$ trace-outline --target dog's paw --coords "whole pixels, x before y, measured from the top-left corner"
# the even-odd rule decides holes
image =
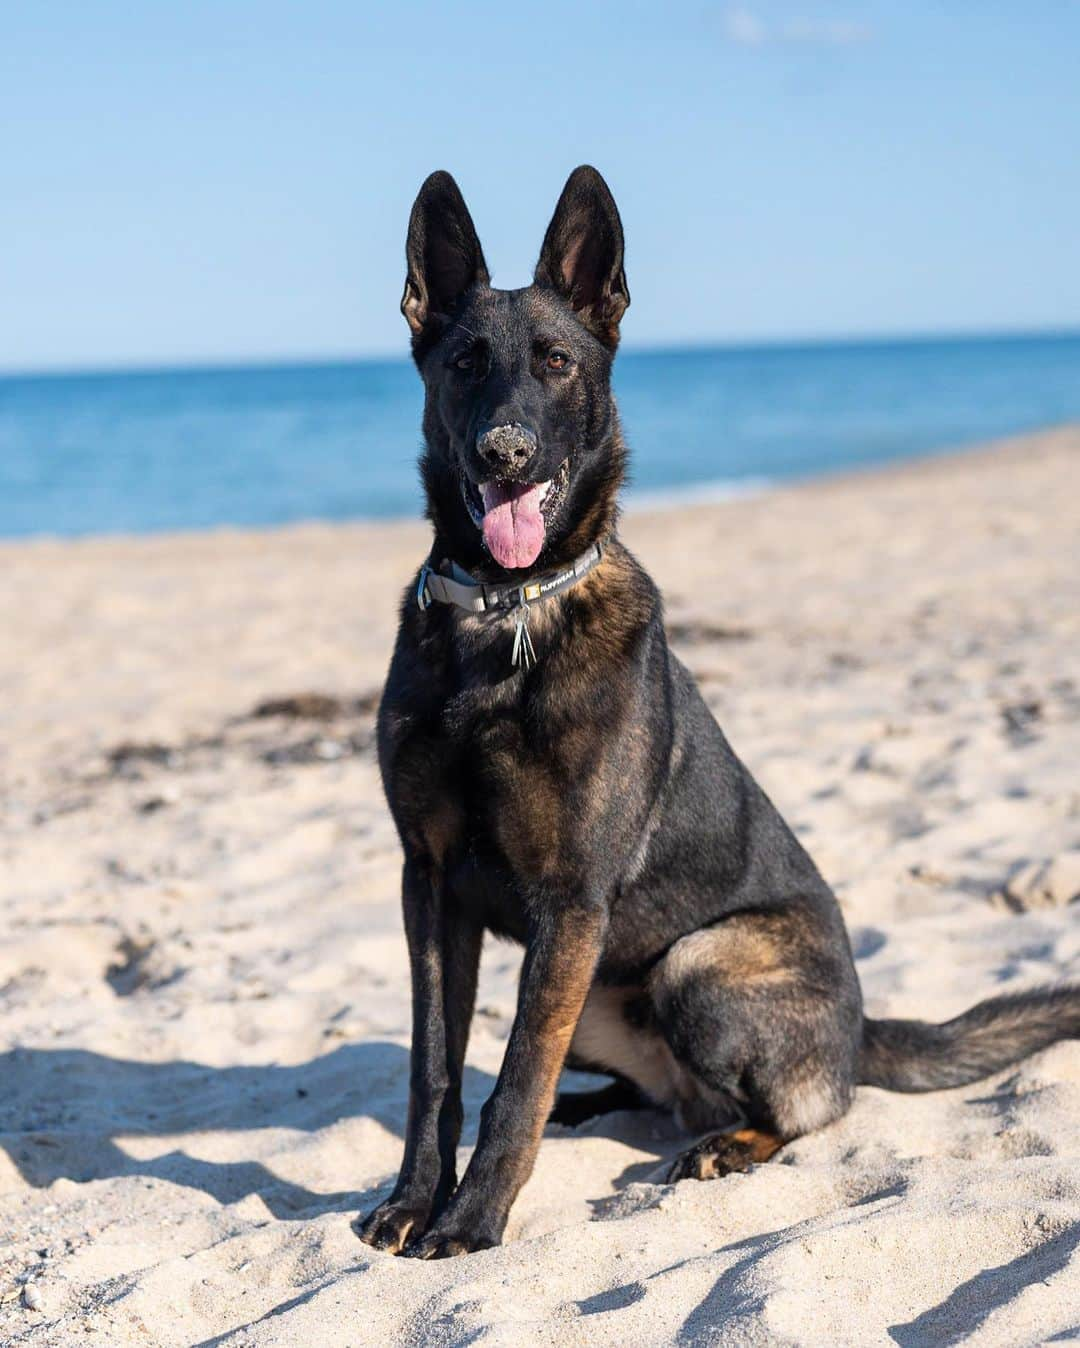
[[[376,1249],[395,1254],[401,1253],[407,1241],[422,1235],[429,1221],[430,1208],[390,1200],[381,1204],[364,1218],[358,1218],[354,1227],[361,1240]]]
[[[685,1179],[708,1180],[746,1171],[753,1165],[767,1161],[781,1145],[780,1139],[770,1134],[745,1129],[732,1133],[717,1133],[707,1137],[677,1157],[667,1173],[667,1182],[672,1183]]]
[[[423,1259],[439,1259],[455,1257],[494,1247],[500,1243],[498,1237],[485,1232],[444,1229],[437,1224],[429,1233],[411,1242],[403,1252],[404,1257]]]

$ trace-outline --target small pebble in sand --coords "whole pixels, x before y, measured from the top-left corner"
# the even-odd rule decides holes
[[[34,1282],[27,1282],[23,1288],[23,1299],[27,1308],[34,1311],[39,1311],[43,1308],[44,1302],[44,1297],[39,1287]]]
[[[137,806],[138,813],[149,814],[179,802],[180,798],[180,792],[175,786],[167,785],[162,788],[160,792],[144,799]]]

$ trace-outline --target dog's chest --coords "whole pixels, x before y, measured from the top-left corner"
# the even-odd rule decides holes
[[[462,832],[457,852],[496,855],[514,872],[528,879],[552,875],[558,861],[560,840],[574,827],[567,817],[567,802],[558,782],[562,776],[560,747],[530,722],[530,713],[539,714],[527,705],[514,705],[496,711],[486,707],[478,716],[462,717],[459,708],[448,708],[447,738],[453,778],[458,783],[463,804]]]
[[[568,735],[547,732],[543,699],[465,689],[444,700],[435,715],[402,727],[386,765],[386,785],[406,837],[449,872],[456,869],[463,880],[499,870],[504,878],[527,882],[556,882],[575,853],[583,823],[581,794],[589,774],[567,760]]]

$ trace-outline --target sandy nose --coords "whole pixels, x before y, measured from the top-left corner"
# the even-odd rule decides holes
[[[477,450],[483,459],[494,466],[506,468],[517,468],[523,466],[535,453],[537,446],[537,437],[531,429],[517,422],[511,422],[483,429],[477,438]]]

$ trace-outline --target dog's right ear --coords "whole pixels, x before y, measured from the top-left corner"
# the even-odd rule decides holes
[[[444,171],[436,171],[425,180],[413,206],[409,223],[406,248],[407,274],[401,309],[415,338],[446,319],[462,296],[475,284],[489,282],[489,275],[474,224],[459,188],[451,175]]]

